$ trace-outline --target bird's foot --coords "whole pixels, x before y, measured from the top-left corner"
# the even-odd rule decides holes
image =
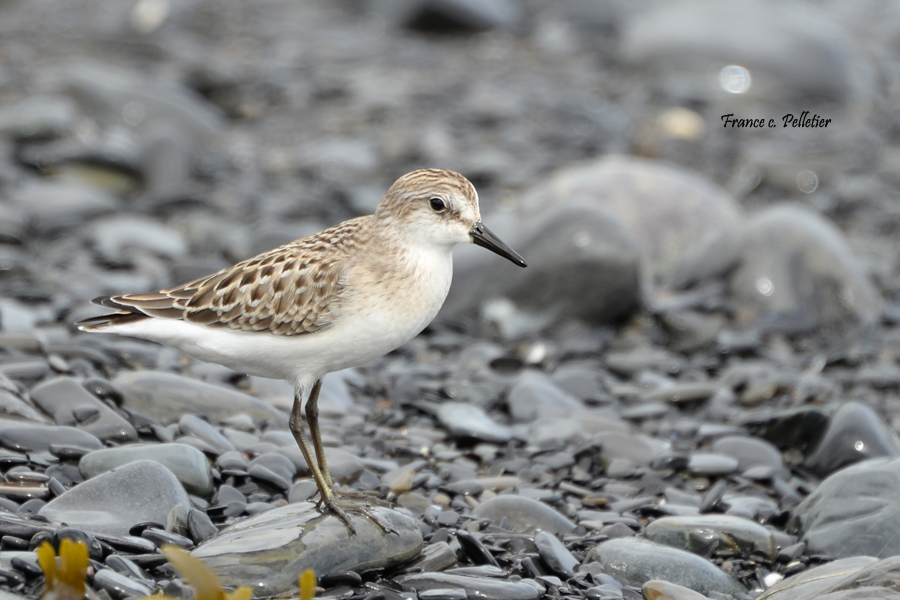
[[[386,533],[399,534],[395,529],[377,517],[369,510],[367,505],[389,508],[391,505],[385,501],[359,492],[349,492],[333,490],[330,494],[323,496],[316,504],[320,510],[329,510],[338,516],[345,524],[350,531],[350,535],[354,535],[356,531],[347,513],[351,512],[360,514]]]

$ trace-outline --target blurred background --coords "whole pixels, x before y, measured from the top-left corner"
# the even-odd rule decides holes
[[[592,0],[388,0],[317,2],[104,1],[6,0],[0,4],[0,323],[8,333],[94,314],[86,301],[103,293],[150,290],[189,280],[355,215],[371,213],[394,178],[417,167],[434,166],[461,171],[480,191],[484,222],[527,257],[532,267],[521,272],[477,249],[459,249],[456,282],[442,317],[515,339],[570,319],[601,324],[625,321],[643,308],[691,326],[696,344],[715,337],[724,323],[788,332],[895,318],[898,287],[897,242],[900,102],[900,8],[889,2],[650,1]],[[805,112],[831,121],[825,128],[783,127],[783,117]],[[776,127],[723,128],[723,116],[774,119]]]

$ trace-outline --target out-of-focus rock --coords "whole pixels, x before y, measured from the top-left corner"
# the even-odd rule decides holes
[[[680,169],[633,158],[611,157],[565,169],[524,196],[515,210],[486,215],[484,222],[510,245],[524,254],[530,266],[519,271],[497,257],[485,256],[482,249],[462,247],[456,251],[456,279],[444,308],[444,315],[474,313],[482,306],[484,319],[497,325],[501,333],[520,333],[530,327],[537,329],[566,318],[577,318],[593,322],[610,322],[630,315],[640,303],[641,277],[648,281],[664,274],[704,241],[736,226],[742,210],[728,194],[700,177]]]
[[[0,109],[0,135],[7,136],[18,141],[53,138],[66,134],[74,125],[77,114],[74,104],[70,99],[62,97],[32,97],[15,105]]]
[[[113,212],[118,206],[114,197],[97,187],[73,181],[63,180],[42,181],[36,180],[10,192],[8,197],[15,206],[21,210],[26,220],[37,230],[47,232],[80,224],[84,220],[103,214]]]
[[[501,27],[511,27],[522,19],[522,11],[519,4],[513,0],[374,0],[369,7],[395,25],[423,31],[438,32],[459,32],[485,30]]]
[[[897,435],[871,407],[857,402],[848,402],[840,407],[832,417],[824,436],[812,454],[808,456],[805,464],[813,473],[824,477],[847,465],[871,458],[900,456],[900,439]]]
[[[824,554],[841,558],[863,555],[882,558],[900,555],[900,538],[895,534],[900,526],[900,505],[896,500],[900,491],[900,458],[876,458],[847,467],[833,474],[822,482],[794,511],[788,528],[797,532],[807,544],[808,554]]]
[[[840,230],[812,209],[800,206],[787,205],[771,208],[757,215],[746,224],[709,242],[674,270],[672,281],[677,287],[716,276],[727,276],[732,294],[737,305],[737,317],[744,322],[760,320],[772,329],[795,331],[850,320],[866,323],[874,322],[881,313],[882,300],[863,266],[853,254]]]
[[[623,28],[621,53],[628,62],[645,67],[659,75],[668,89],[693,97],[709,98],[746,95],[783,100],[800,98],[844,101],[866,89],[861,81],[867,70],[860,62],[858,49],[850,36],[838,25],[827,18],[822,11],[796,4],[786,4],[763,0],[722,2],[688,0],[675,3],[664,3],[653,9],[635,13]],[[711,72],[718,85],[714,87],[709,84]]]

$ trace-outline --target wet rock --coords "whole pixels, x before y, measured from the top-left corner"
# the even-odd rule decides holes
[[[76,109],[71,100],[62,97],[38,96],[0,110],[0,135],[7,136],[18,141],[53,138],[60,137],[69,131],[76,121]]]
[[[718,548],[733,550],[739,555],[747,557],[756,554],[767,557],[771,562],[777,558],[777,547],[775,539],[770,531],[750,520],[724,515],[699,515],[695,516],[680,516],[662,517],[647,526],[644,533],[648,540],[696,553],[694,542],[695,532],[709,532],[714,534],[717,540]]]
[[[479,407],[471,404],[458,402],[444,402],[438,407],[437,416],[442,425],[448,429],[451,434],[456,437],[474,439],[486,442],[503,444],[509,441],[512,436],[510,429],[504,425],[498,424]]]
[[[110,569],[100,569],[94,575],[93,580],[94,586],[99,588],[116,597],[128,598],[143,597],[149,596],[153,591],[153,586],[135,580],[118,573]]]
[[[571,317],[597,323],[614,321],[632,313],[639,304],[639,278],[638,253],[635,242],[623,229],[621,223],[601,207],[581,206],[559,206],[538,218],[529,226],[520,225],[516,216],[509,213],[496,213],[484,217],[485,223],[511,247],[527,248],[528,269],[511,270],[500,257],[485,256],[483,249],[460,247],[454,257],[454,282],[441,312],[445,315],[479,314],[505,336],[511,337],[539,330],[559,320]]]
[[[658,579],[678,584],[703,594],[718,592],[726,594],[746,593],[744,586],[708,561],[693,554],[637,538],[618,538],[601,543],[591,552],[602,565],[607,573],[635,585],[641,585],[650,580]]]
[[[534,541],[540,556],[544,563],[554,572],[563,577],[569,578],[574,576],[575,570],[580,563],[559,540],[555,535],[542,531],[535,534]]]
[[[521,496],[509,495],[501,495],[485,501],[475,508],[472,513],[479,517],[491,519],[497,522],[506,517],[508,521],[507,528],[511,531],[519,533],[530,532],[540,530],[556,535],[563,535],[572,531],[575,527],[574,523],[549,506],[537,500]]]
[[[757,98],[786,101],[798,98],[843,101],[851,99],[862,83],[855,70],[864,68],[858,62],[858,52],[850,36],[823,13],[800,5],[782,5],[756,0],[751,3],[732,1],[715,4],[685,1],[635,13],[624,26],[621,50],[627,61],[643,66],[660,75],[672,90],[690,90],[691,97],[735,97],[734,89],[727,82],[715,92],[707,82],[709,72],[719,75],[723,65],[740,65],[748,70],[752,79],[751,87],[740,91]],[[786,53],[799,58],[787,64],[782,58]]]
[[[613,156],[562,170],[545,183],[527,194],[520,200],[520,210],[527,220],[545,218],[552,208],[559,205],[576,206],[590,205],[602,207],[611,213],[636,241],[641,255],[641,270],[644,277],[658,277],[666,274],[685,256],[718,233],[728,231],[740,221],[743,212],[737,202],[724,191],[702,177],[685,169],[631,157]]]
[[[78,428],[63,426],[25,425],[13,425],[0,428],[0,444],[10,449],[31,452],[49,451],[51,445],[77,447],[89,449],[98,449],[103,447],[102,442],[95,436]]]
[[[132,445],[96,450],[83,456],[79,462],[79,468],[85,479],[90,479],[119,466],[140,460],[151,460],[168,468],[184,486],[188,493],[203,497],[209,496],[213,489],[213,481],[209,461],[203,453],[193,447],[176,443]]]
[[[789,529],[798,533],[807,544],[809,554],[825,554],[838,557],[864,555],[882,558],[900,554],[900,540],[893,533],[900,525],[900,507],[896,501],[900,490],[900,459],[876,458],[846,467],[828,477],[793,511]]]
[[[706,596],[682,586],[664,581],[652,580],[643,584],[642,589],[642,593],[647,600],[706,600]]]
[[[208,422],[192,414],[185,414],[178,420],[179,428],[183,434],[192,436],[204,441],[218,452],[227,452],[236,450],[234,445],[219,431]]]
[[[191,554],[201,559],[219,576],[225,586],[249,585],[256,596],[283,594],[296,588],[299,573],[308,568],[314,569],[318,577],[345,571],[361,571],[392,566],[417,556],[423,543],[418,524],[411,518],[392,510],[376,507],[368,509],[396,531],[397,535],[387,534],[359,514],[349,513],[357,534],[351,536],[346,526],[336,515],[320,513],[312,503],[297,503],[276,508],[244,520],[222,531],[214,538],[196,548]]]
[[[492,0],[476,2],[469,0],[403,0],[399,2],[393,1],[377,1],[371,4],[377,12],[398,25],[422,31],[458,32],[475,31],[514,26],[522,17],[522,11],[519,5],[509,0]]]
[[[516,384],[510,389],[507,398],[510,413],[514,421],[528,423],[543,418],[567,416],[584,407],[583,404],[552,383],[548,377],[542,373],[530,370],[522,372]]]
[[[406,587],[418,591],[421,598],[422,592],[443,589],[461,589],[465,591],[468,597],[489,600],[536,600],[539,596],[539,592],[536,587],[520,582],[512,582],[484,577],[473,577],[455,574],[451,572],[425,573],[408,575],[400,577],[398,581]]]
[[[747,436],[725,436],[715,441],[711,446],[711,450],[716,453],[732,457],[738,460],[738,470],[743,472],[752,467],[759,466],[771,467],[777,471],[785,469],[781,452],[772,444],[763,440]]]
[[[34,409],[33,407],[12,393],[6,390],[0,389],[0,417],[4,418],[8,418],[45,424],[50,422],[48,418]]]
[[[193,413],[206,415],[212,422],[220,423],[238,413],[245,413],[255,420],[265,420],[287,426],[287,416],[264,402],[240,392],[174,374],[156,371],[134,371],[121,373],[111,381],[123,394],[123,406],[166,423],[178,421],[182,415]]]
[[[52,416],[57,424],[67,426],[74,426],[96,436],[100,439],[121,442],[137,440],[137,433],[131,424],[88,391],[75,379],[63,377],[39,384],[30,391],[31,398],[40,408]]]
[[[9,195],[9,200],[21,210],[26,220],[39,231],[48,232],[77,225],[93,217],[112,212],[119,206],[113,197],[100,188],[79,182],[60,180],[39,180],[27,183]]]
[[[187,252],[188,246],[182,235],[175,230],[150,220],[124,216],[115,216],[94,221],[88,234],[96,250],[108,261],[113,263],[122,262],[136,250],[144,251],[170,259],[180,258]]]
[[[882,300],[868,276],[865,268],[852,253],[840,230],[813,210],[799,206],[779,206],[759,213],[742,226],[715,239],[679,266],[672,280],[679,285],[728,274],[731,293],[737,304],[739,320],[745,322],[761,320],[767,327],[789,331],[797,331],[848,320],[870,323],[880,316]]]
[[[826,476],[849,464],[876,457],[895,457],[900,455],[900,439],[872,408],[859,402],[847,402],[840,407],[832,417],[823,438],[811,455],[807,457],[805,464],[810,470],[821,477]]]
[[[88,532],[127,535],[135,524],[147,522],[165,522],[170,511],[177,505],[189,511],[190,502],[185,490],[171,471],[156,462],[138,461],[123,466],[86,481],[73,488],[44,506],[38,513],[54,522],[63,523]]]
[[[833,590],[843,588],[845,583],[851,583],[856,579],[856,575],[879,563],[878,559],[868,556],[858,556],[836,560],[810,569],[785,579],[758,597],[764,600],[818,600]],[[838,600],[836,598],[827,597],[831,600]]]

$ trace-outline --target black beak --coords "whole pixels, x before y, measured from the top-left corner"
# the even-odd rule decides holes
[[[475,224],[470,231],[470,235],[474,244],[487,249],[523,268],[528,266],[526,260],[503,242],[494,234],[479,220]]]

